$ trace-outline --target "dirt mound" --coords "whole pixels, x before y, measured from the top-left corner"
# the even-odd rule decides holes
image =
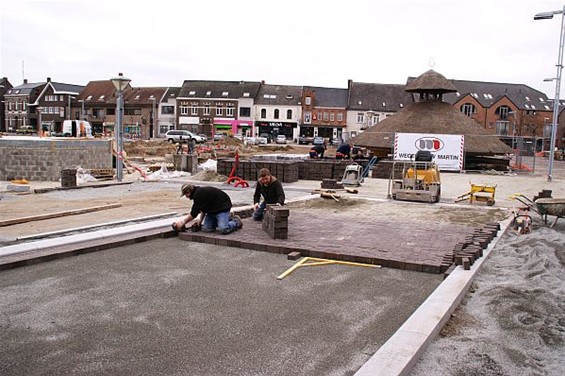
[[[218,174],[218,173],[214,171],[204,170],[206,171],[201,171],[197,173],[192,176],[192,179],[200,181],[207,181],[224,182],[229,178],[224,175]]]

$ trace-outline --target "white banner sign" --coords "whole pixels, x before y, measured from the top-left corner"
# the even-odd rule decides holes
[[[464,135],[440,134],[397,133],[395,134],[394,155],[394,160],[413,160],[417,151],[430,151],[434,157],[433,160],[438,166],[440,170],[462,171],[463,167],[464,153]]]

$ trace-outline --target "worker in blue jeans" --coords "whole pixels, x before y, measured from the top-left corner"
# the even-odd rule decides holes
[[[263,218],[265,209],[267,204],[275,204],[284,205],[285,199],[285,194],[281,182],[273,176],[267,168],[262,168],[259,172],[259,177],[255,189],[254,198],[254,206],[253,219],[260,222]],[[260,202],[262,197],[264,202]]]
[[[236,215],[231,216],[231,209],[232,205],[230,197],[223,191],[215,187],[209,186],[197,186],[187,183],[182,186],[180,194],[194,201],[190,212],[187,217],[173,223],[173,227],[179,231],[184,231],[187,224],[191,222],[198,227],[201,225],[202,232],[211,232],[218,231],[223,234],[228,234],[238,229],[242,228],[242,221],[240,217]]]

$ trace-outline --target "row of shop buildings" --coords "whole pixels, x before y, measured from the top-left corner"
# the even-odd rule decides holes
[[[179,87],[136,87],[132,80],[123,94],[124,100],[123,126],[125,138],[146,139],[163,137],[169,129],[184,129],[209,136],[219,133],[247,136],[257,136],[265,133],[274,137],[283,133],[288,140],[296,140],[301,136],[346,139],[360,133],[416,101],[413,95],[405,91],[405,84],[383,84],[348,81],[347,88],[335,88],[268,84],[264,82],[187,80]],[[14,132],[23,127],[30,127],[39,132],[60,133],[64,119],[82,119],[91,123],[95,135],[113,136],[116,119],[116,90],[110,80],[91,81],[85,86],[53,82],[50,78],[43,82],[12,86],[7,78],[2,78],[0,86],[0,95],[2,99],[0,132]],[[444,101],[474,120],[490,133],[496,135],[509,144],[521,139],[531,143],[533,148],[543,149],[548,142],[551,126],[553,104],[545,94],[526,85],[474,81],[450,80],[458,91],[444,95]],[[561,148],[565,145],[564,122],[559,122],[556,145]],[[415,78],[409,76],[408,83]]]

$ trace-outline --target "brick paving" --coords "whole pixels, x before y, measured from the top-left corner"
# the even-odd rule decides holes
[[[179,237],[184,240],[270,252],[287,254],[297,252],[304,256],[377,264],[387,267],[433,273],[445,272],[454,262],[456,254],[472,243],[481,234],[482,226],[478,227],[434,221],[424,221],[420,218],[402,218],[396,219],[378,218],[359,221],[359,215],[345,211],[336,213],[332,211],[330,215],[320,215],[320,211],[303,210],[290,210],[287,239],[272,239],[262,228],[262,223],[248,217],[249,212],[240,213],[243,218],[243,228],[228,235],[216,233],[188,232],[180,233]],[[482,253],[476,252],[474,257],[480,257]],[[487,243],[480,244],[483,249]]]

